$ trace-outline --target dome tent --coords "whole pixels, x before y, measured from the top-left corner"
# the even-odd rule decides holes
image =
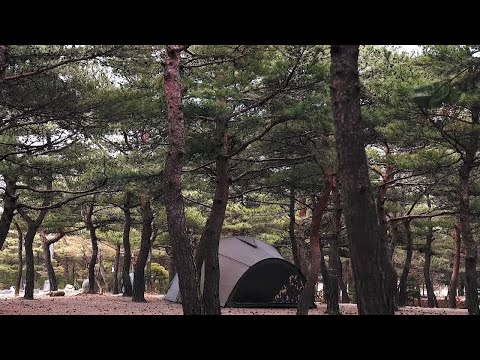
[[[297,267],[285,260],[273,246],[254,238],[242,236],[222,238],[219,244],[219,259],[220,273],[219,290],[220,306],[225,307],[296,307],[299,296],[306,282],[305,277]],[[178,275],[176,274],[164,299],[174,302],[181,302],[181,297],[179,289]],[[203,289],[203,269],[202,267],[201,285]],[[313,298],[309,307],[314,307]]]

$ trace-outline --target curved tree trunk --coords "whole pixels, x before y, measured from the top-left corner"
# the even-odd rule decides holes
[[[131,223],[131,214],[130,210],[131,204],[131,198],[132,194],[129,191],[125,192],[123,212],[124,212],[125,220],[123,232],[123,236],[124,258],[122,274],[123,284],[123,296],[133,296],[133,292],[132,287],[130,276],[131,258],[130,235]]]
[[[92,294],[96,293],[95,288],[96,281],[95,276],[95,266],[97,261],[98,253],[98,240],[96,234],[96,229],[94,225],[92,216],[94,208],[94,200],[88,206],[84,221],[85,221],[86,226],[89,231],[91,240],[92,248],[92,255],[89,262],[88,270],[89,288],[88,293]]]
[[[48,209],[40,210],[35,220],[30,217],[24,208],[18,208],[17,210],[28,225],[24,241],[25,249],[26,267],[25,282],[25,291],[24,298],[33,301],[35,274],[33,248],[33,243],[35,235],[42,223],[48,212]],[[50,172],[46,176],[46,191],[52,190],[53,186],[53,178]],[[42,203],[42,207],[47,207],[51,202],[52,197],[51,193],[47,192]]]
[[[114,268],[114,279],[113,294],[119,294],[119,275],[120,257],[120,253],[121,247],[120,243],[116,243],[116,250]]]
[[[384,239],[379,227],[378,217],[372,195],[372,191],[369,177],[365,147],[364,125],[361,118],[360,103],[360,87],[358,73],[358,45],[332,45],[331,50],[331,83],[333,112],[336,130],[335,135],[339,174],[339,181],[341,185],[344,213],[350,250],[356,292],[358,312],[362,315],[373,314],[394,314],[394,293],[392,289],[394,275],[389,262]]]
[[[43,255],[49,281],[50,285],[50,291],[57,291],[58,287],[56,277],[52,263],[51,258],[50,248],[50,244],[48,240],[44,229],[41,226],[39,229],[39,233],[42,244]]]
[[[18,237],[18,264],[19,262],[18,269],[18,273],[16,282],[15,293],[15,297],[18,297],[22,282],[23,262],[23,232],[20,226],[17,222],[14,222],[17,231]]]
[[[460,264],[460,250],[461,246],[460,227],[457,221],[455,225],[452,233],[454,242],[454,251],[453,266],[449,290],[449,308],[456,308],[456,297],[457,293],[458,279]]]
[[[215,135],[217,157],[216,162],[216,188],[212,208],[200,240],[200,244],[199,249],[204,249],[205,269],[202,298],[203,308],[206,315],[220,315],[219,286],[220,273],[218,253],[219,249],[219,242],[223,225],[228,200],[229,186],[229,164],[227,156],[228,146],[227,120],[217,120],[216,124]],[[201,269],[198,265],[197,261],[197,269]]]
[[[144,297],[145,287],[145,267],[150,249],[152,232],[153,232],[152,225],[154,215],[150,203],[150,194],[143,194],[142,199],[141,211],[142,215],[142,228],[140,249],[134,272],[133,295],[132,301],[137,302],[146,302]]]
[[[178,271],[179,285],[182,301],[183,314],[188,315],[199,315],[203,313],[202,308],[199,283],[193,255],[192,245],[187,233],[186,228],[183,199],[181,189],[182,170],[185,160],[186,151],[184,118],[182,106],[182,99],[180,77],[180,54],[184,47],[179,45],[166,45],[167,55],[164,76],[164,87],[167,106],[167,115],[169,126],[169,145],[165,168],[165,196],[167,211],[167,223],[172,246],[174,260]]]
[[[404,225],[406,232],[407,241],[406,252],[406,257],[402,273],[400,277],[398,293],[398,298],[399,306],[406,306],[407,294],[406,292],[407,288],[407,281],[409,273],[411,266],[412,257],[413,253],[413,242],[411,229],[410,224],[410,220],[404,221]]]
[[[311,300],[313,299],[321,268],[320,231],[320,227],[324,212],[327,206],[332,187],[330,182],[326,181],[323,193],[321,199],[313,199],[313,207],[312,220],[310,230],[311,262],[310,270],[308,274],[306,283],[300,295],[297,306],[297,315],[308,315],[308,311]]]
[[[3,250],[3,246],[8,234],[9,229],[12,222],[17,205],[16,186],[16,178],[11,177],[4,175],[5,191],[3,197],[3,211],[2,215],[0,219],[0,250]]]

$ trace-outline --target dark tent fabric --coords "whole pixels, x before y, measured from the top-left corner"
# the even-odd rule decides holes
[[[219,247],[220,281],[219,286],[221,306],[228,307],[295,307],[306,280],[305,277],[297,267],[285,260],[273,246],[255,238],[240,236],[221,239]],[[164,299],[175,302],[182,302],[179,290],[178,277],[175,276]],[[203,289],[203,267],[202,269],[201,283]],[[312,298],[310,308],[315,306]]]

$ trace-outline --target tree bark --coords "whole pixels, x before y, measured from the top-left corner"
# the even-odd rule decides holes
[[[84,219],[86,226],[89,231],[91,240],[92,248],[92,255],[89,262],[88,270],[89,288],[88,293],[94,294],[96,293],[95,286],[96,282],[95,281],[95,266],[97,261],[98,253],[98,241],[96,233],[96,229],[94,225],[92,216],[93,216],[94,205],[95,205],[94,201],[91,201],[88,206]]]
[[[472,129],[470,143],[465,152],[463,163],[459,170],[460,186],[459,216],[462,239],[465,249],[465,263],[466,285],[466,300],[469,315],[480,315],[478,296],[477,275],[476,271],[477,257],[477,245],[473,237],[470,222],[470,189],[469,180],[471,171],[474,165],[477,151],[480,132],[479,125],[479,109],[476,108],[472,110]]]
[[[42,247],[45,265],[47,272],[50,285],[50,291],[57,291],[58,287],[56,277],[52,263],[51,259],[50,246],[51,243],[48,240],[44,229],[41,226],[39,229],[39,233],[42,244]]]
[[[340,276],[339,279],[339,286],[341,290],[341,302],[344,303],[348,303],[351,301],[350,300],[346,283],[343,276],[343,267],[341,261],[339,261]]]
[[[152,225],[154,217],[150,202],[150,194],[146,193],[142,195],[141,214],[142,212],[142,228],[140,249],[134,272],[133,295],[132,301],[137,302],[146,302],[144,297],[145,287],[145,267],[150,249],[152,232],[153,232]]]
[[[453,266],[449,290],[449,308],[456,308],[456,299],[458,283],[459,272],[460,264],[460,250],[461,246],[460,227],[458,221],[454,226],[452,233],[454,242],[454,251]]]
[[[214,198],[211,210],[201,237],[196,257],[196,264],[200,274],[202,263],[202,257],[205,261],[202,301],[203,308],[206,315],[220,315],[219,286],[220,272],[218,255],[220,239],[228,201],[229,185],[229,164],[227,155],[228,149],[228,120],[217,120],[215,131],[215,144],[217,156],[216,161],[216,186]]]
[[[131,221],[131,213],[130,211],[132,194],[127,191],[124,196],[124,200],[123,209],[125,220],[123,232],[123,236],[124,258],[122,274],[123,282],[123,296],[133,296],[133,291],[130,277],[131,257],[130,237]]]
[[[120,257],[120,253],[121,247],[120,243],[116,243],[116,251],[114,267],[114,279],[113,294],[119,294],[119,275]]]
[[[165,168],[165,196],[167,211],[167,220],[169,233],[171,241],[174,260],[178,271],[179,285],[182,301],[183,314],[188,315],[199,315],[203,314],[199,283],[193,255],[192,245],[186,230],[183,198],[181,192],[182,171],[185,160],[186,150],[184,116],[182,106],[182,99],[180,79],[180,54],[184,47],[179,45],[166,45],[167,55],[164,76],[164,85],[167,108],[167,115],[169,126],[169,145]]]
[[[18,211],[27,224],[27,231],[24,239],[26,267],[25,282],[25,288],[24,299],[33,300],[35,275],[34,263],[33,246],[34,237],[42,223],[48,212],[46,209],[40,210],[36,219],[32,219],[25,210],[24,208],[18,208]],[[46,191],[52,190],[53,186],[53,177],[51,173],[46,173]],[[42,203],[42,207],[46,207],[51,204],[52,194],[47,192],[44,196],[44,199]]]
[[[3,250],[3,246],[8,234],[9,229],[14,217],[14,213],[17,207],[16,183],[17,179],[13,177],[11,177],[4,175],[5,191],[3,197],[3,211],[2,215],[0,219],[0,250]]]
[[[411,266],[412,257],[413,253],[413,242],[411,229],[410,224],[410,220],[404,221],[404,225],[406,233],[407,240],[406,251],[406,257],[402,273],[400,277],[399,285],[398,290],[398,300],[399,306],[406,306],[407,294],[406,292],[407,288],[407,281],[409,273]]]
[[[313,199],[313,207],[312,220],[310,230],[311,262],[311,264],[306,283],[300,295],[297,306],[297,315],[308,315],[309,306],[312,299],[314,297],[315,289],[321,269],[322,265],[320,243],[320,227],[324,212],[327,206],[332,188],[330,181],[326,181],[323,193],[321,199]],[[326,278],[328,279],[328,274]]]
[[[331,239],[330,245],[329,262],[329,269],[324,265],[320,267],[322,275],[326,281],[324,284],[324,292],[327,305],[326,313],[333,315],[340,315],[339,300],[339,280],[340,268],[339,261],[340,263],[339,250],[339,240],[341,225],[340,221],[341,213],[339,194],[335,176],[329,174],[327,176],[327,180],[330,184],[332,191],[332,196],[334,204],[334,235]],[[325,264],[325,260],[323,254],[323,250],[320,243],[321,257],[321,262]]]
[[[331,49],[331,84],[333,108],[336,130],[336,145],[339,174],[339,181],[341,185],[344,213],[347,230],[356,292],[358,312],[362,315],[377,314],[394,314],[394,299],[392,287],[394,274],[389,263],[385,245],[379,226],[378,217],[372,195],[365,150],[364,125],[361,118],[360,105],[360,87],[358,73],[358,45],[333,45]]]
[[[430,269],[432,253],[432,243],[434,239],[433,232],[433,226],[430,218],[429,217],[427,228],[427,235],[425,249],[424,279],[425,284],[427,292],[428,306],[432,308],[434,307],[438,307],[438,303],[435,295],[433,285],[430,274]],[[431,203],[430,198],[428,192],[426,196],[427,198],[427,204],[430,211],[431,208]]]
[[[14,222],[17,231],[18,237],[18,262],[19,264],[15,290],[15,297],[18,297],[22,282],[23,262],[23,232],[20,226],[17,222]]]
[[[349,303],[349,298],[347,288],[345,283],[343,280],[343,272],[341,260],[339,252],[339,248],[341,233],[341,217],[342,213],[340,191],[337,177],[334,175],[334,186],[332,192],[333,196],[334,208],[334,237],[336,242],[336,246],[335,250],[332,246],[332,252],[336,253],[337,260],[337,264],[333,264],[336,266],[338,275],[338,285],[341,292],[341,303]]]
[[[293,185],[290,189],[289,217],[289,235],[292,248],[292,254],[295,266],[303,272],[301,261],[300,259],[299,248],[296,236],[295,235],[295,227],[296,223],[295,214],[295,191]]]

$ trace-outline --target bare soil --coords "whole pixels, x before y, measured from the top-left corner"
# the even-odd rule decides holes
[[[45,296],[39,297],[34,300],[27,300],[20,298],[0,299],[0,315],[182,315],[181,305],[164,300],[162,295],[146,295],[147,303],[135,303],[129,298],[118,296],[82,294],[77,296],[59,297],[51,297]],[[402,315],[467,315],[467,310],[459,309],[408,307],[403,307],[395,314]],[[295,315],[295,309],[257,309],[235,308],[223,308],[221,314],[228,315]],[[356,304],[340,304],[342,314],[351,315],[357,315]],[[309,315],[324,315],[326,305],[318,303],[318,308],[309,310]]]

